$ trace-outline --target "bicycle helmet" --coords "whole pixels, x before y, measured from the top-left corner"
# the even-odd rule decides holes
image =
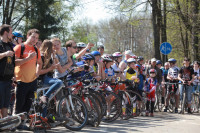
[[[86,47],[86,44],[82,42],[78,42],[80,43],[77,43],[77,47],[84,48]]]
[[[144,60],[143,56],[139,56],[137,59],[137,61],[141,61]]]
[[[167,60],[169,61],[168,62],[175,64],[176,63],[176,59],[172,58],[171,58]]]
[[[105,55],[101,56],[103,60],[103,61],[112,62],[113,61],[110,57],[109,55]]]
[[[93,51],[90,53],[94,56],[96,56],[101,55],[99,51]]]
[[[13,32],[12,35],[13,33],[13,37],[23,38],[23,35],[19,32]]]
[[[136,60],[133,58],[129,58],[127,61],[127,63],[132,63],[132,62],[136,63]]]
[[[122,57],[122,54],[120,52],[116,52],[111,55],[115,58]]]
[[[162,64],[163,63],[159,60],[157,60],[156,63],[156,65]]]
[[[83,56],[82,59],[85,60],[93,60],[93,56],[92,58],[89,54],[87,54]]]
[[[149,71],[149,75],[150,73],[154,73],[157,74],[157,71],[154,69],[150,69]]]
[[[104,49],[104,45],[99,45],[98,44],[97,49],[101,48]]]
[[[95,60],[95,58],[91,53],[87,53],[89,54],[85,54],[91,56],[92,59],[90,60]]]

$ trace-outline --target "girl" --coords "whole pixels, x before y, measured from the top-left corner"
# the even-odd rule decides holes
[[[157,83],[156,74],[157,73],[155,69],[150,69],[149,73],[150,77],[147,79],[146,80],[144,90],[148,93],[147,95],[146,110],[146,116],[149,116],[149,106],[151,100],[151,111],[150,116],[154,117],[152,116],[154,116],[153,113],[154,109],[155,97],[156,87]]]
[[[50,86],[48,90],[48,92],[47,90],[41,98],[40,98],[43,103],[46,104],[48,103],[48,98],[50,97],[51,93],[60,88],[61,88],[62,84],[63,84],[61,80],[54,78],[53,77],[54,69],[58,69],[57,68],[59,64],[55,64],[55,53],[53,51],[52,46],[53,48],[53,43],[49,40],[44,40],[44,41],[41,46],[40,50],[41,52],[41,56],[43,64],[42,69],[40,72],[40,77],[41,77],[44,84]],[[43,117],[46,117],[46,108],[45,108],[42,114]]]

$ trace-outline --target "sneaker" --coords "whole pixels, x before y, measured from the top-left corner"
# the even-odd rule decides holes
[[[175,113],[178,113],[178,109],[176,107],[175,109]]]
[[[154,114],[152,113],[150,113],[150,117],[154,117]]]
[[[168,108],[166,108],[165,107],[164,112],[167,112]]]
[[[41,102],[43,103],[47,103],[48,102],[48,98],[45,96],[41,96],[43,97],[40,97]]]
[[[17,128],[19,130],[25,130],[30,131],[30,128],[28,126],[20,124]]]

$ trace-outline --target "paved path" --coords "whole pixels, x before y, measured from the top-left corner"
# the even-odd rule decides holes
[[[84,128],[79,132],[75,132],[78,133],[128,133],[142,133],[140,132],[149,133],[200,133],[200,114],[194,114],[190,115],[186,114],[182,115],[169,113],[159,112],[160,113],[155,113],[155,117],[145,117],[139,116],[141,117],[132,118],[128,120],[123,120],[119,119],[114,122],[110,123],[104,123],[102,122],[100,126],[96,128],[88,126]],[[58,127],[52,129],[47,132],[52,133],[56,133],[71,132],[73,132],[63,127]]]

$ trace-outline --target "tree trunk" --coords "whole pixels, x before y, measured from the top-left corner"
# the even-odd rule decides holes
[[[199,37],[198,39],[199,31],[198,19],[199,21],[198,17],[199,11],[199,0],[192,0],[191,2],[191,6],[193,10],[193,12],[192,10],[193,14],[192,21],[193,19],[192,28],[192,41],[193,55],[193,59],[195,60],[199,60],[199,53],[198,51],[199,47],[199,43],[198,45],[199,41]]]
[[[161,12],[160,8],[159,10],[160,0],[151,0],[152,2],[152,22],[153,26],[154,42],[154,46],[155,58],[160,60],[161,59],[160,52],[160,30],[161,24],[160,26],[161,19],[161,15],[160,10]]]
[[[167,21],[166,7],[166,0],[163,0],[163,16],[161,30],[162,33],[161,34],[162,43],[165,42],[167,42],[167,32],[166,31],[167,23],[166,19]],[[162,55],[163,65],[166,61],[167,63],[168,57],[168,56],[163,54]]]

